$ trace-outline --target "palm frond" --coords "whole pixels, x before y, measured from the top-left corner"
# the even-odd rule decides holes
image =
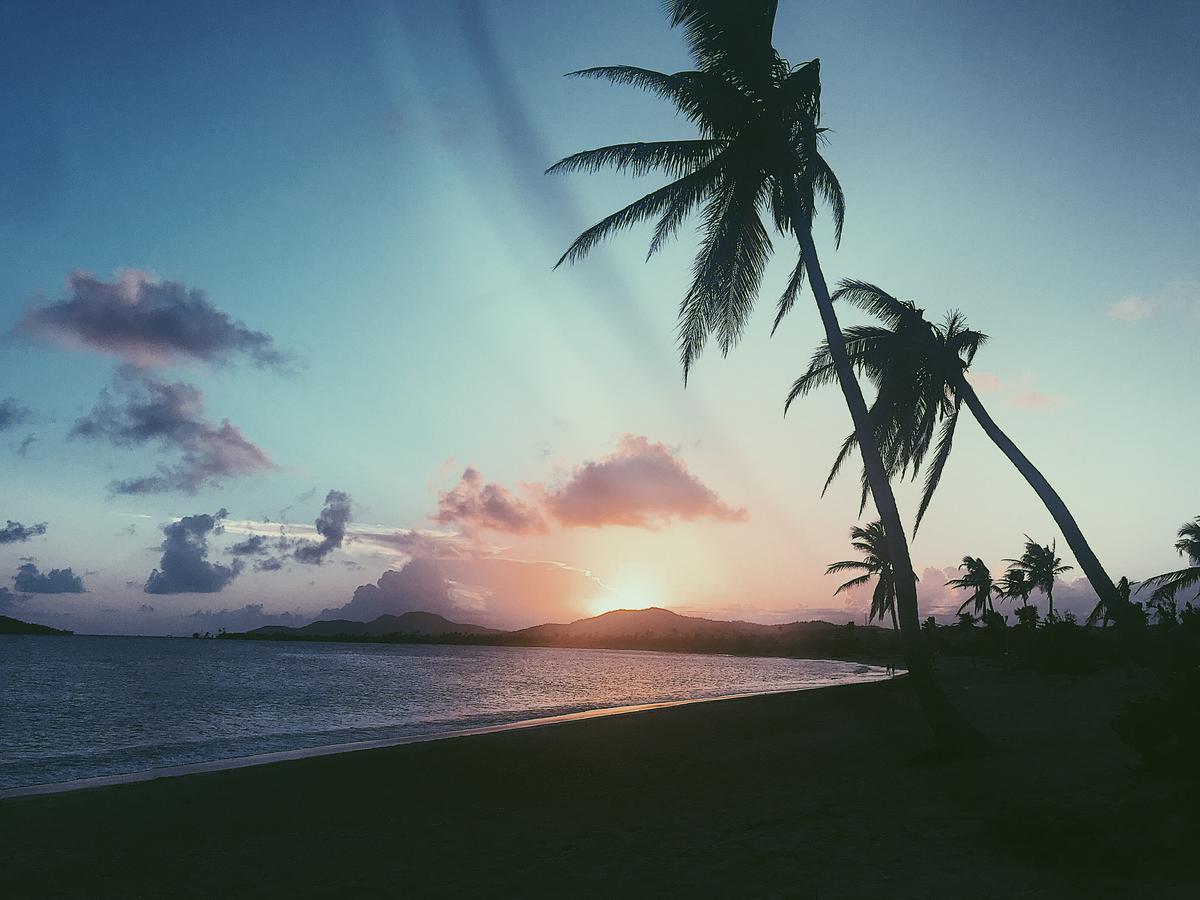
[[[725,146],[724,142],[711,139],[624,143],[578,152],[560,160],[546,170],[546,174],[581,172],[595,173],[608,168],[638,176],[655,171],[661,171],[676,178],[689,174],[712,159]]]
[[[771,331],[771,335],[773,336],[784,318],[791,310],[802,288],[805,275],[805,261],[801,255],[791,274],[786,287],[777,304],[777,311]]]
[[[933,459],[927,470],[921,498],[914,526],[914,535],[916,534],[940,481],[951,452],[960,409],[960,402],[956,395],[953,411],[942,423]]]

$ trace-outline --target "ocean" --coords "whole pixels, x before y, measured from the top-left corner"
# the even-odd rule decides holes
[[[849,662],[612,650],[422,645],[245,642],[177,638],[0,636],[0,790],[8,789],[357,742],[423,738],[605,708],[814,687],[883,678],[884,670]]]

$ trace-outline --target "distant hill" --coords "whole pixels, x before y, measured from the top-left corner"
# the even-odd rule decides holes
[[[61,636],[73,635],[73,631],[53,628],[48,626],[25,622],[6,616],[0,615],[0,634],[38,635]]]
[[[479,636],[484,635],[499,635],[503,632],[477,625],[452,622],[439,614],[415,611],[396,615],[386,614],[366,623],[342,619],[320,620],[298,628],[286,626],[266,626],[247,632],[248,636],[291,636],[299,638],[329,638],[338,636],[377,637],[400,634],[433,637],[453,634]]]
[[[577,620],[568,624],[545,624],[531,627],[512,633],[533,640],[557,640],[593,637],[597,638],[630,636],[647,637],[693,637],[742,634],[762,635],[775,634],[792,626],[763,625],[741,621],[726,621],[684,616],[663,608],[653,607],[640,610],[615,610],[593,617]]]
[[[245,633],[225,633],[223,639],[248,640],[288,640],[457,644],[624,649],[822,658],[889,658],[899,648],[893,631],[875,626],[837,625],[822,621],[766,625],[741,621],[723,621],[681,615],[659,607],[640,610],[617,610],[565,624],[550,623],[514,631],[502,631],[471,624],[453,622],[437,614],[424,612],[384,615],[366,623],[342,619],[321,620],[303,627],[267,626]]]

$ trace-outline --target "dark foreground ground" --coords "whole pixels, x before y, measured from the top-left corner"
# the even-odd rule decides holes
[[[905,681],[702,704],[539,729],[451,740],[41,798],[0,801],[0,895],[7,897],[459,896],[470,895],[841,897],[1200,897],[1195,789],[1143,771],[1107,725],[1121,700],[1147,684],[1139,673],[1118,669],[1090,676],[1042,676],[982,662],[943,663],[944,677],[958,701],[999,744],[997,752],[980,760],[934,765],[918,758],[927,738]]]

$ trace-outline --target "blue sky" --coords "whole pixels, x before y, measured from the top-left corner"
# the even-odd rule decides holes
[[[710,517],[484,536],[502,558],[549,561],[590,573],[603,597],[769,620],[839,607],[823,565],[842,556],[857,506],[853,477],[818,498],[825,469],[849,421],[835,393],[809,400],[783,421],[782,398],[820,334],[810,297],[771,340],[765,311],[728,361],[707,353],[685,393],[673,349],[674,316],[693,253],[689,235],[645,265],[646,233],[625,235],[574,269],[550,269],[575,232],[651,185],[614,177],[544,177],[541,170],[565,153],[610,142],[687,135],[688,126],[651,96],[560,75],[583,66],[622,62],[675,71],[689,64],[681,36],[665,27],[657,2],[521,2],[497,4],[0,4],[0,113],[9,126],[0,137],[0,391],[31,411],[29,421],[0,432],[0,520],[48,523],[46,535],[0,547],[0,574],[32,555],[40,566],[85,571],[86,595],[35,595],[22,608],[96,630],[178,630],[181,615],[261,603],[265,613],[333,608],[407,555],[351,540],[324,564],[241,574],[218,594],[182,594],[148,600],[140,588],[160,558],[161,527],[179,517],[228,509],[230,522],[313,523],[331,488],[353,497],[355,528],[455,530],[430,519],[467,464],[518,497],[571,484],[585,462],[615,458],[625,433],[659,444],[745,521]],[[1200,510],[1190,471],[1199,435],[1193,388],[1200,329],[1200,126],[1193,111],[1200,82],[1200,18],[1193,3],[811,3],[783,2],[774,43],[792,62],[821,57],[829,151],[850,206],[841,249],[820,235],[827,278],[864,277],[937,313],[957,307],[993,338],[976,363],[985,404],[1066,498],[1112,574],[1143,577],[1173,566],[1172,534]],[[213,307],[271,337],[298,362],[282,373],[247,362],[171,364],[155,376],[201,388],[208,420],[231,422],[279,468],[186,492],[111,497],[108,482],[149,472],[170,453],[66,437],[115,374],[114,355],[65,350],[15,329],[25,310],[62,300],[75,269],[109,280],[126,267],[204,291]],[[1054,527],[1030,491],[972,423],[965,421],[949,472],[913,550],[919,569],[947,567],[969,552],[993,563],[1018,553],[1023,532],[1049,541]],[[771,306],[793,261],[782,238],[762,298]],[[234,529],[211,540],[211,559],[222,559]],[[495,616],[517,624],[520,603]]]

